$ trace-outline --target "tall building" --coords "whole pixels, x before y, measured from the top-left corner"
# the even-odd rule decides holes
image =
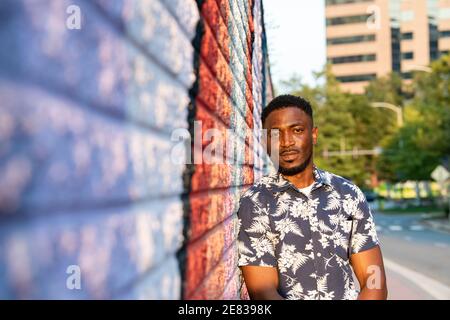
[[[394,71],[399,73],[407,82],[412,76],[412,71],[421,70],[443,54],[450,53],[450,0],[326,0],[326,16],[327,58],[332,67],[334,73],[345,91],[356,93],[362,93],[370,80],[387,74]]]

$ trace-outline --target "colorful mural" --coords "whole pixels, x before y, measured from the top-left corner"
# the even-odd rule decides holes
[[[0,5],[0,84],[0,239],[0,299],[224,299],[247,298],[239,270],[236,266],[237,207],[240,193],[266,170],[266,161],[262,152],[259,117],[262,107],[272,95],[261,0],[207,0],[203,1],[169,0],[3,0]],[[209,128],[221,132],[234,152],[223,164],[204,161],[174,161],[174,131],[182,128],[194,138],[184,152],[196,149],[195,137],[200,135],[201,152],[210,144]],[[78,28],[70,28],[78,12],[81,19]]]

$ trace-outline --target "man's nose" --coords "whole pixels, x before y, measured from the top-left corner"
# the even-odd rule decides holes
[[[294,143],[292,135],[288,132],[280,132],[280,146],[284,148],[292,146]]]

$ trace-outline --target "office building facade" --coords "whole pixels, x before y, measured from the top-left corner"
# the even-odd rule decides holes
[[[339,81],[343,90],[354,93],[362,93],[370,80],[383,76],[392,72],[398,72],[407,82],[412,76],[412,72],[418,70],[426,70],[431,61],[450,51],[450,0],[326,0],[326,14],[327,60],[332,66],[332,70]]]

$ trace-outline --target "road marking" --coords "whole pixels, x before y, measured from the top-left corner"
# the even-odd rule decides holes
[[[401,275],[422,289],[435,298],[439,300],[446,300],[450,299],[450,288],[442,283],[420,273],[412,270],[396,263],[388,259],[384,258],[384,263],[385,267]]]
[[[398,225],[391,225],[390,227],[389,225],[389,230],[394,231],[399,231],[403,230],[402,226]]]
[[[413,231],[420,231],[424,230],[424,227],[419,225],[411,225],[409,229]]]

